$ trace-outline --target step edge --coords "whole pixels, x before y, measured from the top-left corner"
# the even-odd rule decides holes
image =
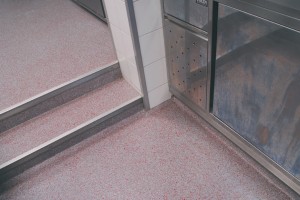
[[[50,89],[34,96],[28,99],[9,107],[0,111],[0,121],[4,120],[7,118],[11,117],[16,114],[24,111],[47,100],[48,99],[56,96],[64,92],[82,84],[91,80],[99,76],[119,68],[119,64],[118,60],[108,64],[91,71],[71,80]]]
[[[143,103],[143,100],[141,96],[138,96],[98,116],[87,121],[68,131],[30,150],[4,163],[0,165],[0,179],[7,173],[21,165],[50,150],[81,134],[89,130],[98,125],[99,125],[123,112],[133,107]]]

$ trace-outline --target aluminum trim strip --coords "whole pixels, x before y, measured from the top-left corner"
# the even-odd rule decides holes
[[[90,72],[80,76],[65,83],[34,96],[22,102],[8,108],[1,111],[0,112],[0,121],[5,119],[25,110],[29,109],[29,108],[39,104],[40,103],[45,101],[48,99],[58,95],[64,92],[82,84],[95,78],[101,75],[111,71],[119,68],[119,64],[118,61],[116,61],[101,67],[100,67]]]
[[[10,160],[0,165],[0,177],[4,176],[6,173],[40,155],[60,145],[74,137],[79,135],[100,124],[106,121],[111,118],[112,118],[129,109],[132,107],[142,103],[142,98],[139,96],[128,101],[100,115],[62,134],[36,147]]]

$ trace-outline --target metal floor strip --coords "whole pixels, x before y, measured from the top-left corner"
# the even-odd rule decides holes
[[[80,125],[73,129],[68,131],[63,134],[48,141],[32,149],[1,165],[0,166],[0,183],[1,183],[14,176],[21,173],[27,169],[60,152],[65,149],[100,131],[117,122],[143,109],[143,102],[142,97],[137,97],[131,100],[130,100],[111,110]],[[83,136],[74,141],[68,144],[68,141],[81,135]],[[50,151],[53,151],[49,155],[45,155]],[[30,163],[30,162],[35,159],[37,160]],[[89,133],[85,135],[86,132],[90,132]]]
[[[0,133],[5,131],[15,126],[41,114],[53,108],[63,104],[76,98],[84,94],[102,86],[119,78],[122,77],[118,61],[117,61],[92,71],[79,77],[42,93],[31,98],[14,106],[8,108],[4,110],[0,111]]]

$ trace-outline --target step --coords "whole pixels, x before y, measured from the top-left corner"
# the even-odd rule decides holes
[[[76,4],[70,0],[55,0],[49,1],[31,0],[29,4],[21,1],[1,1],[0,12],[0,45],[1,49],[0,54],[0,110],[10,107],[66,82],[68,82],[83,74],[87,73],[117,60],[116,54],[110,30],[106,24],[81,8]]]
[[[108,83],[113,81],[118,78],[123,77],[120,70],[119,63],[115,61],[90,72],[82,75],[76,78],[42,93],[31,98],[25,101],[8,108],[0,111],[0,133],[5,131],[24,122],[41,114],[54,108],[78,97],[86,93],[102,86]]]
[[[247,161],[246,156],[230,142],[226,142],[223,136],[202,120],[187,112],[188,108],[183,108],[172,101],[168,102],[147,112],[142,111],[98,133],[84,141],[64,151],[10,180],[2,185],[2,198],[21,199],[148,199],[277,199],[297,199],[298,196],[281,184],[277,185],[278,180],[267,180],[265,172],[259,172]]]
[[[110,114],[115,109],[126,105],[138,100],[141,101],[141,97],[139,93],[130,86],[122,77],[113,82],[109,83],[102,87],[87,94],[73,100],[21,124],[7,131],[0,134],[0,170],[14,162],[25,155],[35,152],[35,148],[39,148],[47,143],[52,144],[51,140],[55,140],[61,137],[65,134],[69,135],[69,132],[75,132],[78,128],[81,129],[88,126],[100,117],[100,119]]]

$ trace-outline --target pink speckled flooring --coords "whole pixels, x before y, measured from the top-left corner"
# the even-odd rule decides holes
[[[117,80],[72,101],[62,105],[37,117],[25,122],[14,128],[0,134],[0,164],[1,164],[57,136],[73,128],[118,106],[140,95],[123,79],[117,79]]]
[[[0,89],[0,111],[4,109],[26,100],[47,90],[78,77],[79,76],[117,60],[110,32],[107,25],[74,3],[70,0],[0,0]]]
[[[101,132],[21,174],[2,185],[2,192],[1,199],[101,199],[168,199],[172,200],[187,199],[223,199],[240,199],[244,200],[263,199],[285,199],[298,198],[291,195],[272,183],[272,179],[267,179],[242,157],[230,143],[223,141],[213,129],[199,118],[194,117],[172,101],[168,101],[162,105],[148,112],[143,111]]]

